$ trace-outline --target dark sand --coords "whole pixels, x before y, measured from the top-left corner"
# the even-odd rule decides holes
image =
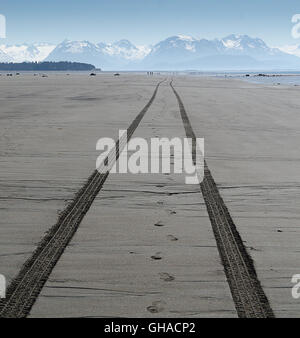
[[[150,317],[154,316],[183,317],[235,317],[236,313],[220,260],[207,212],[199,187],[185,185],[183,175],[135,175],[127,174],[110,176],[66,251],[52,273],[31,313],[31,317],[109,316]],[[0,231],[0,273],[12,280],[46,231],[56,222],[58,210],[62,210],[94,169],[97,156],[95,145],[98,138],[105,136],[116,138],[119,129],[125,129],[149,100],[156,84],[162,78],[137,75],[123,75],[119,78],[103,75],[92,78],[82,75],[50,75],[47,79],[24,75],[17,78],[0,78],[0,154],[0,206],[1,210]],[[173,84],[183,100],[197,137],[205,137],[206,159],[238,229],[255,263],[258,275],[275,313],[278,317],[299,316],[300,303],[291,296],[291,276],[299,272],[298,256],[300,239],[299,222],[299,185],[300,167],[298,146],[300,142],[299,123],[300,96],[298,87],[269,86],[255,85],[238,81],[203,78],[176,77]],[[134,136],[153,137],[185,136],[176,100],[167,82],[160,89],[157,97]]]

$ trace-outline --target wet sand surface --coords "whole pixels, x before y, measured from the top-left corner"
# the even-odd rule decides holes
[[[174,84],[184,103],[197,137],[205,137],[206,160],[218,185],[222,196],[244,241],[254,261],[258,277],[277,317],[299,317],[300,302],[292,298],[291,291],[292,286],[291,277],[299,272],[300,232],[299,227],[300,213],[299,209],[300,191],[300,159],[299,154],[300,134],[299,130],[300,120],[300,103],[299,88],[295,87],[256,85],[238,81],[210,79],[202,80],[187,78],[174,79]]]
[[[83,75],[50,74],[48,78],[35,77],[31,73],[12,78],[0,77],[0,206],[1,210],[0,229],[0,261],[1,273],[6,276],[8,283],[16,275],[22,265],[29,256],[45,233],[57,220],[59,211],[63,210],[68,202],[80,188],[95,168],[95,160],[98,155],[96,151],[96,142],[101,137],[116,137],[119,128],[126,128],[148,101],[153,92],[153,88],[159,80],[140,76],[130,77],[115,78],[111,75],[98,77]]]
[[[52,274],[31,312],[31,317],[94,317],[156,317],[235,317],[236,313],[220,259],[204,202],[198,186],[185,185],[184,175],[135,175],[127,174],[110,176]],[[43,235],[57,219],[57,214],[74,195],[95,167],[96,156],[95,145],[98,138],[105,136],[116,138],[119,129],[126,128],[148,101],[160,77],[125,75],[117,79],[108,74],[91,78],[81,75],[53,75],[46,78],[31,78],[27,76],[0,80],[1,96],[0,120],[1,153],[0,186],[1,219],[0,224],[0,272],[10,279],[14,277]],[[298,316],[300,303],[291,296],[291,275],[297,274],[300,234],[298,230],[299,214],[299,150],[299,89],[292,87],[269,87],[229,80],[176,77],[173,82],[184,103],[197,137],[205,137],[206,158],[224,200],[255,263],[259,278],[277,316]],[[133,136],[154,137],[185,136],[175,97],[166,82],[159,90],[157,97]]]
[[[185,185],[184,175],[174,174],[168,175],[158,174],[136,175],[130,174],[118,175],[112,174],[109,178],[80,227],[72,242],[56,267],[31,313],[31,316],[110,317],[235,317],[236,313],[220,260],[203,199],[198,186]],[[184,137],[184,131],[174,96],[167,82],[161,86],[156,99],[133,136],[150,138],[155,136],[172,138],[176,136]]]

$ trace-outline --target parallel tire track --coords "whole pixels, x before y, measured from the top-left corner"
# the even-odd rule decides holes
[[[77,230],[82,220],[92,204],[101,189],[109,174],[109,170],[119,156],[127,142],[131,137],[156,97],[160,82],[156,87],[154,92],[151,98],[147,104],[134,120],[127,130],[127,140],[124,133],[124,137],[117,141],[115,149],[113,149],[104,162],[101,167],[94,171],[69,205],[60,216],[56,224],[50,229],[46,235],[38,245],[32,256],[27,260],[16,277],[11,283],[8,288],[5,299],[0,300],[0,318],[22,318],[27,316],[40,293],[50,274]],[[117,156],[110,156],[115,153]]]
[[[239,317],[244,318],[272,318],[274,315],[267,298],[258,279],[253,262],[245,247],[228,210],[219,192],[216,184],[208,167],[205,161],[204,176],[203,182],[200,185],[212,226],[218,249],[237,311]],[[193,147],[192,151],[194,163],[196,158],[195,148],[196,142],[196,137],[191,125],[182,101],[179,95],[173,86],[171,81],[170,85],[177,99],[179,105],[181,116],[187,137],[193,139]]]

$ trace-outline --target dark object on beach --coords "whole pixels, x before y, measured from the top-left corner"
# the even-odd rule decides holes
[[[114,76],[120,76],[120,74],[119,73],[115,73]]]
[[[151,256],[151,259],[154,260],[161,260],[162,258],[160,255],[160,253],[156,253],[155,255]]]
[[[7,74],[7,76],[12,76],[14,74]]]
[[[96,76],[96,73],[91,73],[90,76]]]
[[[250,77],[250,75],[248,74],[245,75],[246,77]]]
[[[43,79],[44,77],[48,77],[48,75],[44,74],[42,74]]]
[[[17,76],[21,74],[20,73],[16,73]]]

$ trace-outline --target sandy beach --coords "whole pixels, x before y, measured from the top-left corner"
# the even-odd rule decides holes
[[[167,79],[160,85],[156,97],[133,135],[148,139],[152,137],[186,137],[176,98],[169,84],[171,80],[182,100],[196,136],[205,138],[205,157],[216,184],[247,250],[253,260],[258,279],[276,317],[299,317],[300,303],[291,296],[291,277],[299,272],[298,259],[300,236],[299,226],[300,168],[298,145],[300,141],[299,124],[299,87],[250,84],[239,80],[209,77],[130,74],[121,74],[120,78],[108,73],[90,77],[86,74],[50,74],[47,78],[37,77],[27,74],[12,78],[0,77],[0,209],[0,272],[11,282],[42,239],[94,170],[97,158],[96,143],[100,137],[117,138],[119,129],[126,129],[149,100],[158,82]],[[228,284],[207,209],[199,185],[186,185],[182,174],[111,174],[106,181],[47,280],[30,312],[31,317],[237,317],[236,303]]]

